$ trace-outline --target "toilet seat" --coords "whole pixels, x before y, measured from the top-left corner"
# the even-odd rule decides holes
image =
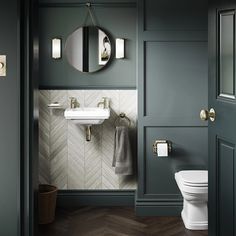
[[[175,176],[177,183],[178,183],[181,190],[182,191],[191,194],[207,194],[208,192],[208,171],[202,170],[184,170],[186,171],[181,171],[176,173]]]
[[[191,187],[208,187],[208,171],[204,170],[185,170],[187,171],[182,171],[178,172],[179,178],[182,184]]]

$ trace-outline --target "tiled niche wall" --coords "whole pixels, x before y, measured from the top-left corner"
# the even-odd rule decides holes
[[[114,136],[115,130],[114,123],[117,117],[121,112],[125,112],[132,122],[130,130],[130,137],[132,145],[133,156],[136,166],[136,131],[137,109],[137,94],[136,90],[40,90],[39,95],[39,183],[48,183],[56,185],[60,189],[136,189],[136,175],[132,176],[119,176],[115,174],[112,166],[112,162],[114,147]],[[85,128],[65,119],[63,110],[69,106],[69,97],[76,97],[82,107],[96,107],[98,102],[104,97],[110,97],[111,117],[102,124],[92,127],[92,140],[88,143],[85,138]],[[64,109],[59,110],[50,110],[47,105],[54,102],[60,102]]]

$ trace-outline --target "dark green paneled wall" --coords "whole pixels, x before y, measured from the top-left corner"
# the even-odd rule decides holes
[[[162,139],[163,137],[172,142],[172,152],[169,157],[163,158],[158,157],[153,154],[151,148],[146,148],[145,154],[146,162],[145,194],[152,194],[158,197],[165,195],[179,195],[179,190],[174,179],[174,173],[181,170],[188,169],[205,169],[207,164],[207,148],[208,150],[206,139],[207,141],[207,129],[204,127],[198,128],[200,127],[145,127],[145,141],[144,145],[147,147],[151,147],[155,139]]]
[[[184,0],[175,0],[177,1],[169,0],[163,0],[153,1],[147,0],[145,4],[146,6],[144,12],[146,18],[144,24],[145,30],[150,31],[168,31],[166,30],[175,31],[173,30],[180,31],[186,31],[188,30],[193,31],[197,30],[198,31],[207,30],[207,13],[208,1],[204,0],[197,0],[199,1],[194,0],[190,1]]]
[[[49,6],[45,4],[41,5],[40,10],[40,29],[39,33],[40,37],[40,80],[39,82],[40,88],[54,89],[79,88],[136,88],[136,10],[135,3],[125,5],[119,4],[115,6],[104,3],[98,6],[94,5],[93,10],[97,24],[106,30],[112,38],[113,44],[116,37],[126,38],[126,58],[123,60],[112,59],[110,64],[104,69],[98,72],[90,74],[82,73],[78,71],[68,64],[64,53],[62,51],[62,59],[58,60],[53,60],[51,57],[51,39],[54,37],[61,37],[64,47],[66,39],[75,29],[82,25],[83,25],[87,11],[85,7],[80,5],[79,6],[69,7],[69,5],[62,7],[58,5],[53,6],[53,4]],[[88,19],[87,23],[91,25],[91,20]],[[100,1],[96,1],[98,4]]]
[[[20,131],[20,84],[18,56],[19,56],[18,45],[17,39],[19,39],[18,16],[19,13],[18,8],[18,0],[5,0],[1,2],[0,13],[0,19],[3,24],[1,31],[0,44],[0,54],[7,56],[7,77],[0,77],[0,107],[1,111],[0,122],[0,236],[14,236],[18,235],[20,215]]]
[[[199,113],[202,108],[207,108],[208,104],[207,33],[207,0],[178,0],[174,1],[168,0],[138,0],[138,105],[139,109],[138,118],[138,174],[139,178],[136,202],[136,211],[138,215],[179,215],[182,208],[182,197],[176,184],[174,176],[175,172],[185,169],[206,169],[208,160],[208,144],[207,140],[208,132],[207,123],[200,121]],[[158,138],[172,141],[172,153],[167,157],[158,157],[153,154],[152,145]]]
[[[196,117],[201,109],[207,105],[207,82],[206,78],[207,72],[207,46],[206,42],[190,42],[176,41],[172,42],[168,41],[163,42],[161,41],[152,42],[146,42],[146,72],[145,74],[146,78],[145,82],[146,90],[145,116],[156,116],[165,118],[174,116],[177,117],[181,117],[184,111],[186,117],[191,118]],[[153,102],[153,101],[157,95],[158,101],[164,101],[162,102]]]

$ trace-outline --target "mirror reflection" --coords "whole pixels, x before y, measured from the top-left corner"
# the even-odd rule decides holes
[[[99,28],[95,26],[88,26],[84,27],[80,27],[70,35],[67,39],[65,47],[65,51],[68,61],[73,67],[82,72],[94,72],[99,70],[106,66],[111,56],[111,43],[109,38],[105,32]]]

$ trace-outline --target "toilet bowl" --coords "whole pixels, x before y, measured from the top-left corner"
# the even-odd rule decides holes
[[[207,205],[208,201],[208,171],[202,170],[187,170],[185,171],[180,171],[175,174],[175,179],[183,197],[183,209],[181,215],[183,221],[186,228],[192,230],[208,230],[208,209]]]

